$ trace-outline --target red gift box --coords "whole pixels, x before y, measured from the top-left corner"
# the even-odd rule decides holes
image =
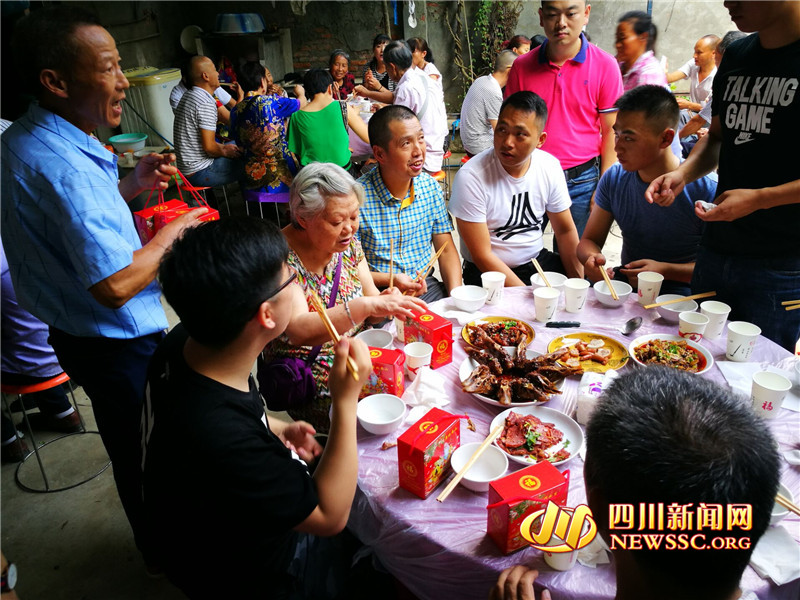
[[[398,452],[399,486],[424,499],[430,494],[449,472],[452,453],[460,446],[460,417],[433,407],[426,415],[401,435],[398,439]]]
[[[134,212],[134,217],[135,225],[143,246],[153,239],[157,230],[155,223],[155,215],[162,211],[180,208],[186,208],[187,204],[181,200],[173,199],[174,200],[163,201],[163,194],[159,192],[159,200],[158,204],[151,206],[146,206],[141,210]]]
[[[372,374],[360,393],[360,398],[370,395],[379,393],[390,394],[400,397],[404,392],[404,368],[405,354],[400,350],[369,347],[372,364]]]
[[[447,319],[429,311],[421,313],[414,313],[414,318],[407,318],[403,326],[403,338],[405,343],[424,342],[432,346],[431,368],[436,369],[452,362],[452,323]]]
[[[566,506],[569,484],[569,470],[562,473],[546,460],[520,470],[490,483],[487,508],[488,512],[487,533],[504,554],[509,554],[528,545],[520,533],[520,525],[526,516],[538,510],[545,509],[549,500],[560,506]]]

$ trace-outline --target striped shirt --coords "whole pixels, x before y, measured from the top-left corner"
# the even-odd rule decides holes
[[[362,78],[366,76],[367,71],[372,71],[372,75],[381,83],[381,85],[389,91],[395,91],[396,83],[388,76],[388,71],[384,71],[384,73],[378,73],[376,61],[374,59],[365,66],[362,72]]]
[[[451,232],[453,228],[450,217],[446,209],[441,188],[437,182],[424,172],[412,180],[412,184],[405,199],[394,198],[384,184],[379,166],[357,180],[364,186],[366,199],[359,212],[360,224],[358,235],[367,261],[372,271],[385,273],[389,271],[390,241],[394,239],[394,263],[396,271],[414,277],[424,268],[433,255],[432,242],[433,235]],[[401,208],[402,200],[413,197],[413,203]]]
[[[183,95],[175,112],[173,133],[176,149],[178,168],[184,175],[191,175],[210,166],[213,162],[213,158],[207,155],[202,145],[201,130],[216,131],[217,121],[217,106],[213,96],[205,90],[195,86]]]
[[[461,108],[461,118],[460,133],[464,148],[471,154],[475,155],[493,146],[493,129],[489,120],[497,121],[502,103],[502,91],[498,81],[491,74],[477,78],[469,88]]]

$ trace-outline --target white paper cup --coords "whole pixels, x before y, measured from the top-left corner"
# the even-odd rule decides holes
[[[490,271],[481,274],[482,287],[487,290],[488,294],[486,303],[491,305],[499,303],[503,297],[503,291],[505,284],[506,276],[503,272]]]
[[[637,288],[638,300],[639,304],[644,305],[654,303],[656,298],[660,293],[661,288],[664,277],[662,274],[655,272],[642,272],[638,274]]]
[[[576,551],[557,553],[549,552],[543,549],[543,556],[546,563],[555,570],[562,571],[570,570],[576,564],[578,552]],[[553,534],[546,546],[555,546],[563,544],[565,542]]]
[[[560,292],[553,288],[543,287],[534,289],[534,295],[536,320],[540,322],[546,322],[553,319],[558,303]]]
[[[700,304],[701,313],[709,318],[709,322],[706,328],[704,335],[705,339],[716,339],[720,337],[731,309],[730,305],[717,301],[706,301]]]
[[[565,307],[566,312],[576,313],[582,310],[588,296],[588,290],[590,286],[590,282],[584,279],[576,278],[569,278],[564,283]]]
[[[404,346],[404,352],[406,356],[405,365],[406,376],[412,381],[415,379],[420,368],[426,366],[430,366],[432,357],[433,347],[429,344],[422,342],[412,342]]]
[[[733,321],[728,324],[728,332],[726,352],[726,359],[737,362],[745,362],[749,360],[751,356],[758,337],[761,333],[761,329],[757,326],[751,323],[742,321]]]
[[[697,342],[703,338],[704,333],[709,321],[708,317],[702,314],[692,311],[684,311],[679,314],[679,335],[684,338]]]
[[[785,395],[792,386],[791,380],[779,374],[767,371],[761,371],[753,374],[752,383],[751,400],[754,411],[761,417],[770,419],[776,417],[782,405]]]

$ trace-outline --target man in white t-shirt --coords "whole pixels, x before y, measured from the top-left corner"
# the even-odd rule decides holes
[[[462,104],[461,113],[460,135],[465,151],[470,158],[486,149],[491,148],[493,144],[493,135],[503,98],[502,89],[507,82],[510,69],[518,55],[510,50],[504,50],[495,57],[494,69],[491,74],[477,78],[470,87]]]
[[[412,66],[413,56],[410,48],[404,40],[396,40],[389,43],[384,50],[383,57],[390,78],[397,83],[392,104],[406,106],[416,114],[425,135],[426,149],[424,170],[432,174],[440,171],[444,153],[444,143],[447,132],[447,118],[442,89],[438,86],[422,71]]]
[[[244,164],[240,157],[242,151],[234,144],[221,144],[216,141],[215,136],[217,124],[217,104],[212,94],[219,85],[219,77],[212,61],[203,55],[192,58],[190,69],[193,87],[184,93],[175,112],[173,133],[177,156],[178,168],[193,185],[215,187],[236,181],[243,174]]]
[[[494,134],[494,147],[481,152],[460,169],[455,179],[449,208],[456,221],[461,240],[461,253],[464,258],[463,279],[465,284],[481,285],[480,274],[489,271],[505,272],[507,286],[529,285],[530,277],[536,272],[530,261],[536,257],[544,270],[561,272],[573,277],[582,277],[583,269],[575,253],[580,238],[570,213],[571,202],[559,160],[539,148],[547,138],[543,131],[547,116],[547,108],[542,98],[533,92],[522,91],[511,95],[502,104]],[[544,214],[549,217],[561,254],[556,254],[543,247]]]

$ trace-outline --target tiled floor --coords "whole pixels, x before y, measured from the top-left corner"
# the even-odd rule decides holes
[[[52,494],[33,494],[21,491],[14,482],[15,465],[3,465],[0,473],[2,509],[2,549],[6,556],[17,564],[19,573],[18,594],[24,600],[40,599],[55,600],[170,600],[184,597],[164,579],[149,579],[133,543],[131,534],[114,487],[111,468],[92,481],[76,488]],[[94,472],[108,461],[98,435],[70,437],[44,449],[46,470],[55,484],[71,471]],[[76,394],[81,411],[90,429],[95,428],[90,402],[79,388]],[[621,239],[613,234],[606,243],[609,261],[617,265]],[[229,194],[233,214],[245,214],[241,196]],[[37,466],[32,458],[25,466],[25,477],[36,478]],[[174,312],[167,306],[170,323],[178,322]],[[269,213],[273,210],[270,204],[265,210]]]

